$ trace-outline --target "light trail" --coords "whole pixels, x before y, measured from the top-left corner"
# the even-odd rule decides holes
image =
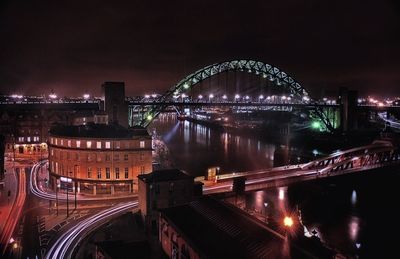
[[[108,209],[102,211],[94,215],[84,219],[61,235],[54,243],[51,248],[47,252],[45,259],[59,258],[71,258],[77,245],[89,234],[93,231],[113,218],[127,211],[136,208],[139,202],[135,201],[118,205]]]
[[[15,228],[18,221],[20,217],[25,200],[26,196],[26,185],[25,170],[20,170],[19,174],[18,175],[19,180],[18,183],[18,193],[17,195],[10,214],[9,215],[4,227],[3,231],[0,236],[0,243],[2,246],[2,254],[3,256],[5,252]]]
[[[30,190],[34,195],[38,197],[43,199],[55,201],[57,196],[53,193],[49,193],[44,191],[38,186],[37,181],[37,174],[41,167],[48,163],[48,161],[46,160],[42,160],[34,165],[32,168],[30,176],[30,185],[29,183]],[[77,200],[84,201],[92,201],[111,200],[124,199],[129,198],[129,196],[115,197],[86,197],[78,195]],[[62,200],[65,201],[67,200],[67,196],[63,193],[58,192],[58,200]],[[132,194],[131,198],[136,198]],[[74,195],[72,192],[69,196]]]

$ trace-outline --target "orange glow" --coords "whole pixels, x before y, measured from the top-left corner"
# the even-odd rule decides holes
[[[292,227],[294,223],[292,218],[287,216],[284,218],[284,226],[287,227]]]
[[[14,249],[17,249],[18,248],[18,244],[16,243],[14,243],[13,246]]]

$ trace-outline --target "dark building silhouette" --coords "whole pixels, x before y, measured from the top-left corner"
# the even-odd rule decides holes
[[[103,97],[104,101],[104,109],[108,117],[109,123],[118,124],[125,127],[128,127],[128,106],[125,100],[125,86],[124,82],[105,82],[102,86]]]
[[[357,129],[357,104],[358,92],[353,90],[349,90],[345,87],[341,87],[339,91],[339,99],[341,107],[341,128],[344,132],[353,130]]]

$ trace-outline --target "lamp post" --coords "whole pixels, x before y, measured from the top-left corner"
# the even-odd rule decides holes
[[[268,203],[266,202],[264,202],[264,210],[265,222],[268,223],[268,219],[267,210]]]

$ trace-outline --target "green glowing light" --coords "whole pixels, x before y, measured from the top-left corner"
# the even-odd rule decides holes
[[[313,121],[315,122],[312,122],[311,126],[314,130],[315,129],[321,130],[321,123],[318,121]]]
[[[182,86],[186,89],[190,88],[189,87],[189,84],[187,83],[186,83]]]
[[[149,121],[152,119],[152,115],[148,115],[147,117],[147,121],[148,119]]]

